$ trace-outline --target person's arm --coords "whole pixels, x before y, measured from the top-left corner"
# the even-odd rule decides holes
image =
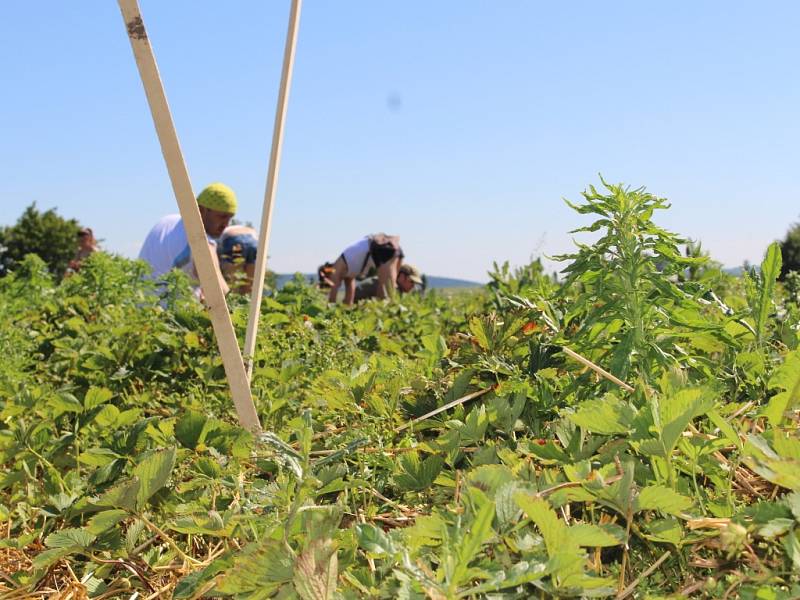
[[[345,278],[345,296],[344,301],[345,305],[352,306],[354,303],[355,298],[356,286],[355,278]]]

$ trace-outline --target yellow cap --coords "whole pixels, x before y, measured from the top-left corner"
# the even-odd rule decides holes
[[[198,205],[224,213],[235,214],[237,209],[237,199],[233,190],[229,187],[222,183],[217,182],[209,185],[201,191],[197,198]]]

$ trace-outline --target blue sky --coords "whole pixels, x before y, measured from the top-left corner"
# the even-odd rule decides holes
[[[664,227],[701,240],[714,257],[731,266],[759,260],[767,244],[800,218],[800,81],[794,69],[800,49],[800,4],[789,2],[568,2],[450,0],[387,2],[306,0],[303,8],[270,251],[270,267],[278,271],[309,271],[363,234],[380,230],[400,234],[408,259],[428,273],[483,280],[493,260],[522,264],[535,254],[557,254],[571,248],[569,230],[586,223],[563,204],[561,197],[573,199],[600,174],[669,197],[674,207],[656,218]],[[106,0],[75,3],[29,0],[5,4],[0,29],[0,198],[0,224],[11,224],[32,200],[93,227],[107,249],[134,257],[153,222],[177,209],[117,4]],[[231,185],[240,196],[240,219],[259,223],[289,1],[140,0],[195,190],[217,179]]]

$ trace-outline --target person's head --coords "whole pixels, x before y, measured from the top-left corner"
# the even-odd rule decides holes
[[[92,228],[81,228],[77,233],[77,238],[78,244],[80,248],[92,248],[95,244],[95,240],[93,234]]]
[[[205,230],[208,235],[214,238],[220,237],[225,229],[229,224],[237,209],[237,198],[232,189],[221,183],[212,183],[200,192],[197,198],[198,205]]]
[[[397,285],[401,292],[406,293],[412,291],[417,284],[422,285],[422,279],[419,270],[412,265],[406,263],[399,267],[396,281]]]
[[[332,285],[332,280],[331,278],[335,270],[334,263],[326,262],[318,267],[318,284],[320,288],[325,289],[329,289]]]

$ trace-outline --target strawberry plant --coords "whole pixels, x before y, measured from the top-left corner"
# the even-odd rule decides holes
[[[782,266],[775,245],[767,249],[761,268],[738,279],[724,273],[698,250],[683,253],[684,239],[655,224],[668,202],[645,191],[604,183],[572,207],[595,220],[577,231],[591,236],[563,259],[562,281],[545,275],[538,261],[519,269],[496,265],[487,288],[474,293],[407,295],[391,303],[370,301],[353,310],[327,305],[322,295],[299,278],[264,298],[252,385],[264,433],[257,438],[237,427],[208,317],[178,273],[158,293],[142,276],[142,264],[96,253],[75,276],[57,284],[37,258],[28,256],[0,285],[0,597],[175,598],[413,598],[650,597],[662,596],[791,598],[800,595],[799,313],[793,297],[775,283]],[[231,301],[233,324],[243,338],[249,299]]]

